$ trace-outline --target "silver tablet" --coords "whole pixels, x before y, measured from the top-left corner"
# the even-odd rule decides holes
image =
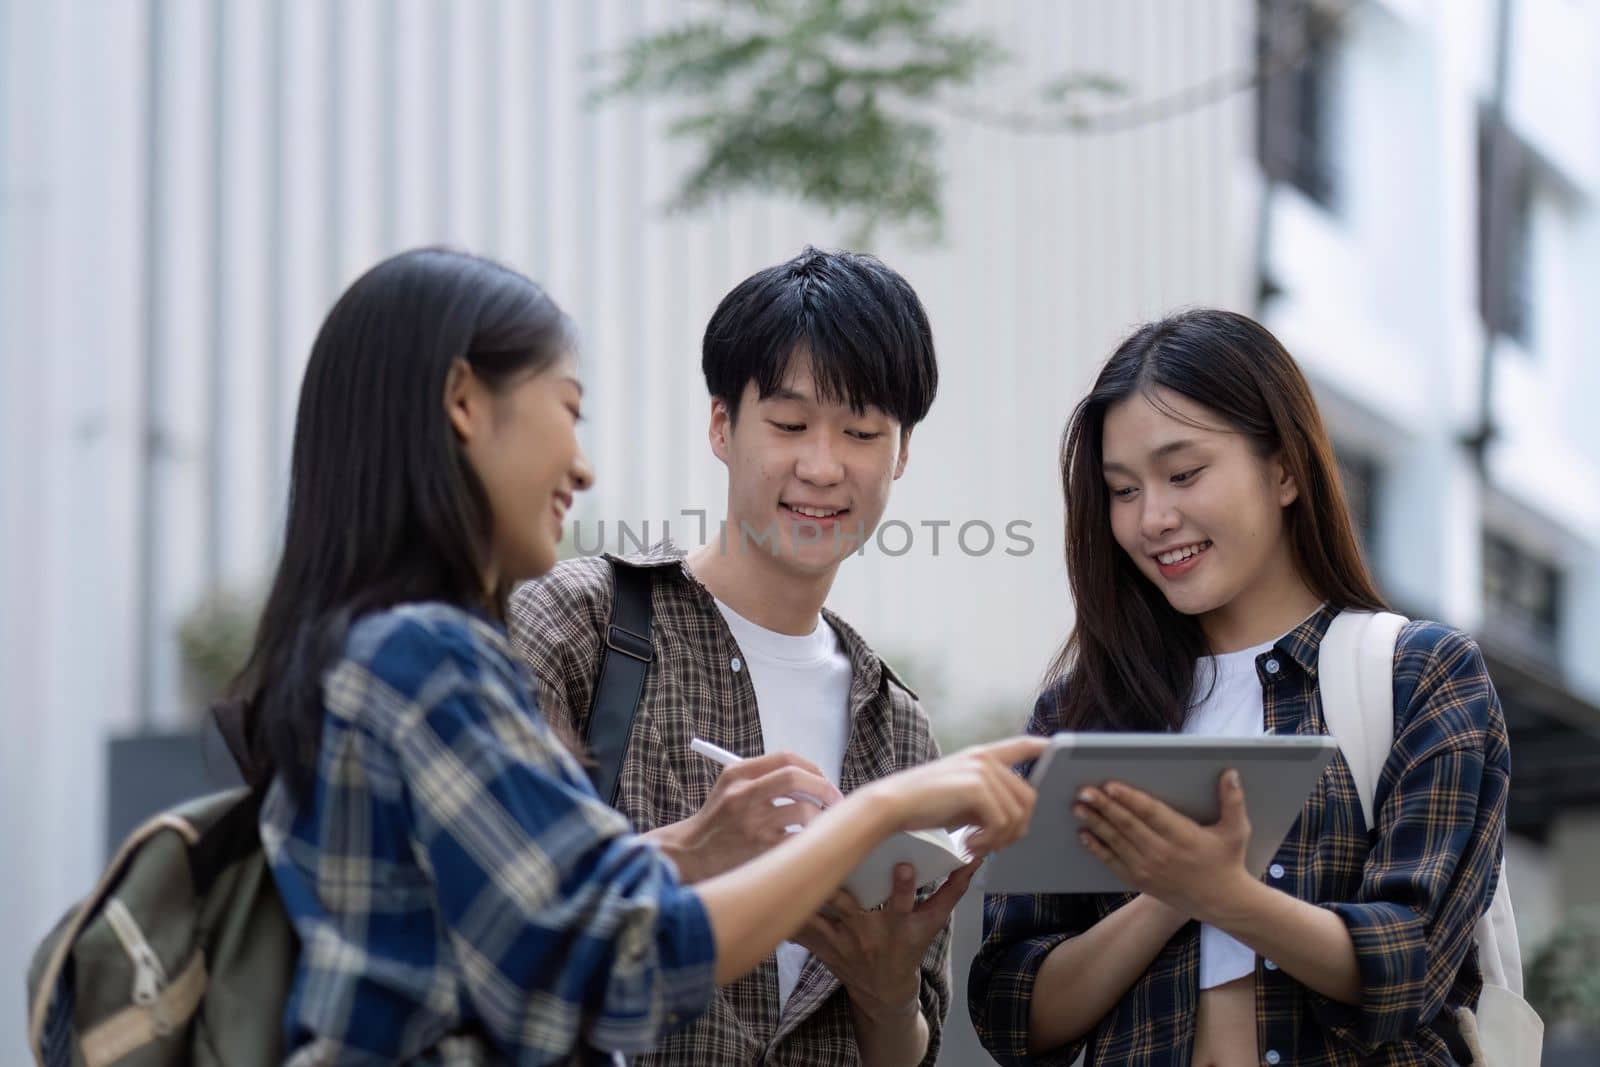
[[[1129,888],[1078,842],[1080,823],[1071,811],[1079,788],[1118,781],[1146,791],[1199,823],[1212,823],[1219,817],[1218,786],[1220,775],[1230,767],[1239,771],[1253,833],[1246,854],[1247,868],[1257,876],[1266,870],[1338,746],[1332,736],[1266,735],[1255,737],[1212,737],[1170,734],[1063,733],[1055,735],[1029,778],[1039,794],[1028,836],[989,860],[982,879],[986,892],[1121,892]]]

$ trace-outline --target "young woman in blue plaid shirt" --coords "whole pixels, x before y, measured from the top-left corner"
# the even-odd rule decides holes
[[[1342,757],[1331,764],[1263,879],[1243,865],[1250,829],[1236,779],[1220,782],[1221,821],[1199,826],[1147,795],[1118,784],[1085,791],[1074,808],[1082,841],[1130,887],[1125,895],[1001,895],[986,900],[985,940],[970,972],[970,1012],[986,1046],[1003,1064],[1069,1064],[1086,1049],[1091,1064],[1277,1065],[1450,1064],[1464,1054],[1453,1021],[1481,988],[1472,931],[1491,898],[1501,854],[1509,771],[1506,723],[1472,639],[1435,622],[1406,625],[1397,644],[1394,671],[1395,743],[1376,788],[1374,828],[1365,826],[1356,786]],[[1330,622],[1342,609],[1379,610],[1383,605],[1360,554],[1329,442],[1307,382],[1287,352],[1263,327],[1242,315],[1199,309],[1141,327],[1118,348],[1069,422],[1062,453],[1068,571],[1077,620],[1034,713],[1030,731],[1107,730],[1326,734],[1317,679],[1317,651]]]
[[[736,870],[686,889],[668,862],[595,795],[578,761],[547,724],[502,623],[507,590],[554,565],[565,512],[593,477],[575,436],[582,401],[566,318],[537,286],[507,268],[459,253],[428,249],[391,258],[356,281],[331,311],[316,340],[301,388],[283,552],[249,664],[235,688],[246,704],[257,782],[271,784],[260,815],[263,845],[302,946],[284,1026],[291,1065],[612,1062],[621,1052],[641,1051],[704,1009],[714,983],[731,982],[800,930],[874,844],[895,830],[976,820],[984,826],[978,849],[1000,848],[1024,830],[1033,794],[1009,767],[1041,750],[1031,737],[974,750],[872,783],[815,815],[807,830]]]

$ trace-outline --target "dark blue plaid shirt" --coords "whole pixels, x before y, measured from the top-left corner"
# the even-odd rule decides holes
[[[1472,934],[1492,895],[1501,856],[1510,754],[1503,715],[1478,648],[1468,636],[1435,623],[1407,624],[1397,644],[1394,678],[1395,744],[1376,787],[1376,834],[1365,827],[1354,780],[1342,756],[1336,754],[1275,858],[1270,884],[1338,913],[1351,931],[1363,985],[1359,1009],[1330,1001],[1259,958],[1255,969],[1257,1037],[1264,1063],[1319,1066],[1453,1064],[1437,1022],[1461,1006],[1474,1006],[1481,986]],[[1179,932],[1087,1040],[1029,1057],[1027,1039],[1034,979],[1048,952],[1132,899],[1131,895],[997,895],[985,899],[985,940],[971,967],[969,1009],[984,1045],[1003,1064],[1067,1065],[1087,1046],[1089,1064],[1148,1065],[1188,1064],[1192,1054],[1198,993],[1199,925],[1192,922]],[[1325,607],[1257,659],[1268,733],[1327,734],[1316,678],[1318,647],[1336,611]],[[1057,690],[1040,697],[1029,731],[1047,736],[1057,728]]]
[[[450,605],[412,604],[361,619],[350,631],[342,658],[324,674],[324,717],[314,794],[300,807],[279,782],[265,800],[261,821],[263,844],[302,948],[285,1022],[291,1064],[486,1063],[571,1063],[579,1046],[639,1053],[704,1010],[713,992],[713,939],[704,906],[655,849],[631,834],[626,819],[598,799],[582,770],[537,712],[529,679],[500,627]]]

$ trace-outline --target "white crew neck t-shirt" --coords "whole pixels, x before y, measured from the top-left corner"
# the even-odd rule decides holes
[[[789,751],[813,763],[838,786],[849,736],[850,661],[834,630],[819,614],[813,632],[804,636],[785,635],[756,625],[719,600],[715,602],[738,646],[741,656],[730,665],[735,670],[748,670],[756,695],[765,753]],[[792,993],[809,953],[799,945],[786,942],[777,949],[780,1012]]]
[[[1264,698],[1255,663],[1257,657],[1273,648],[1276,642],[1269,642],[1244,650],[1200,658],[1196,664],[1195,691],[1198,699],[1191,707],[1183,729],[1184,734],[1229,737],[1259,737],[1265,734]],[[1254,973],[1256,957],[1252,949],[1210,924],[1201,924],[1199,989],[1212,988]]]

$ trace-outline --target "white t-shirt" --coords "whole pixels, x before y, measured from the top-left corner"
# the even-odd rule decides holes
[[[741,658],[730,664],[734,670],[748,670],[756,694],[765,752],[789,751],[812,762],[837,786],[840,778],[849,735],[850,661],[833,629],[819,615],[813,632],[805,636],[786,635],[756,625],[719,600],[715,601],[738,646]],[[801,946],[786,942],[777,949],[780,1011],[792,994],[809,953]]]
[[[1197,663],[1195,678],[1196,703],[1192,705],[1183,729],[1186,734],[1233,737],[1261,736],[1265,733],[1264,698],[1255,663],[1256,658],[1272,648],[1276,642],[1268,642],[1251,648],[1215,656],[1202,657]],[[1252,950],[1237,940],[1209,924],[1201,924],[1199,989],[1209,989],[1254,973],[1256,956]]]

